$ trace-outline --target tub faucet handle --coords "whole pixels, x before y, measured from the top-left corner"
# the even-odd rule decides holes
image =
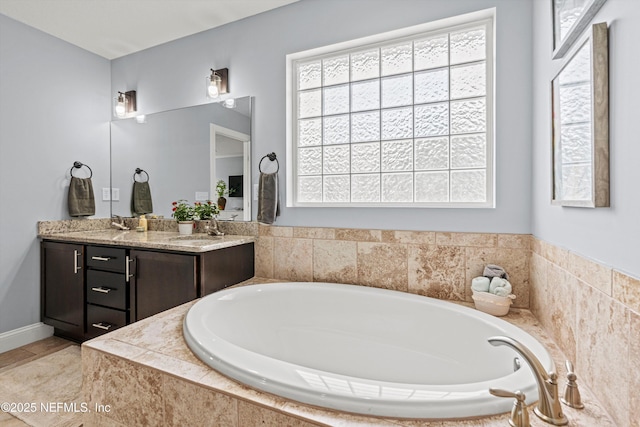
[[[567,371],[567,381],[564,396],[561,400],[562,403],[570,407],[578,409],[582,409],[584,408],[576,381],[578,376],[575,374],[573,364],[568,360],[566,360],[565,364]]]
[[[515,398],[514,404],[511,412],[511,416],[509,420],[509,425],[512,427],[530,427],[528,412],[525,403],[525,394],[520,391],[513,392],[500,389],[489,388],[489,392],[493,395],[498,397]]]

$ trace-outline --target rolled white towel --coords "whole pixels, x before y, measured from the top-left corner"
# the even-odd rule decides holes
[[[505,279],[499,277],[495,277],[491,280],[489,288],[489,292],[498,296],[507,297],[512,291],[512,285]]]
[[[477,292],[489,292],[490,284],[490,280],[486,277],[481,276],[473,279],[472,280],[471,289]]]

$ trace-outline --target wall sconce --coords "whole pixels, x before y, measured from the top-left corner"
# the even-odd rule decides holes
[[[211,75],[206,77],[207,93],[207,98],[215,99],[219,97],[219,95],[228,93],[228,69],[226,68],[217,70],[211,69]]]
[[[136,92],[134,89],[133,91],[121,92],[119,91],[114,103],[114,115],[119,118],[126,117],[132,113],[136,112]]]

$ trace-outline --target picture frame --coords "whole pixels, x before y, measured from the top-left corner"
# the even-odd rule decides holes
[[[578,44],[552,82],[552,204],[564,206],[585,207],[610,207],[609,174],[609,105],[608,34],[607,22],[592,24],[591,31]]]
[[[607,0],[551,0],[553,20],[553,50],[552,59],[558,59],[563,58],[590,23],[598,11]]]

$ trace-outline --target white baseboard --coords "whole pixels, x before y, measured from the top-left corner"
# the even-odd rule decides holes
[[[52,336],[54,331],[54,328],[40,322],[37,323],[9,331],[0,334],[0,353],[8,351],[30,343]]]

